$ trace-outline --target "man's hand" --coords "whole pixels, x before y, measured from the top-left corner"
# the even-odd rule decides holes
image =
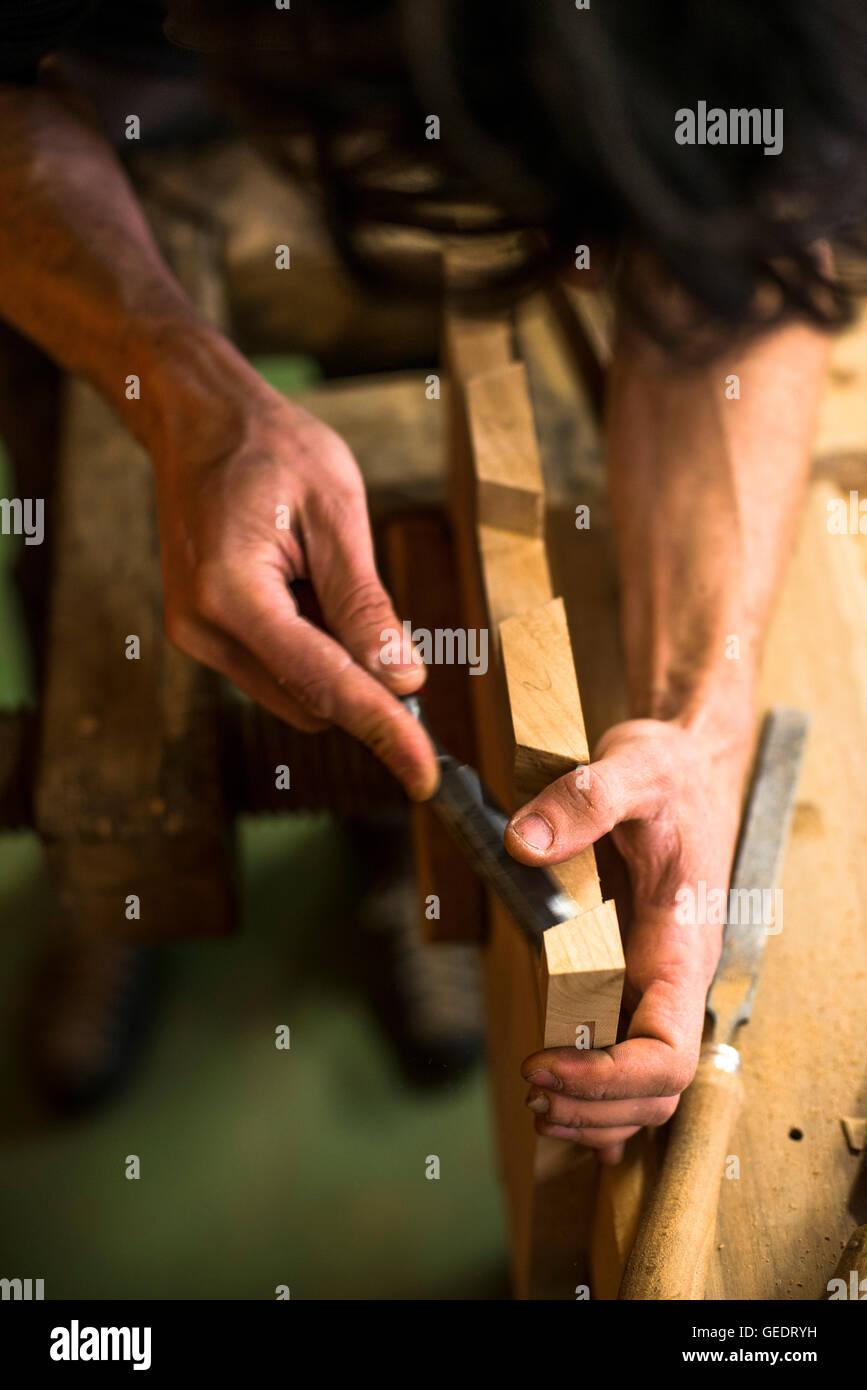
[[[697,895],[699,882],[727,891],[739,813],[741,784],[750,752],[751,714],[747,709],[738,724],[687,726],[650,719],[632,720],[612,727],[600,741],[588,776],[572,773],[559,779],[514,815],[506,834],[507,848],[522,863],[551,865],[563,862],[608,832],[628,866],[633,892],[633,916],[626,935],[627,1009],[633,1011],[625,1042],[591,1052],[562,1047],[534,1053],[521,1069],[532,1088],[528,1097],[539,1134],[571,1140],[595,1149],[603,1163],[619,1163],[625,1141],[642,1126],[665,1123],[694,1074],[702,1035],[706,996],[720,954],[722,926],[680,922],[676,894],[683,887]]]
[[[425,733],[395,697],[420,688],[425,670],[407,654],[406,664],[383,665],[381,632],[401,626],[376,572],[363,484],[351,451],[331,429],[269,389],[260,379],[247,383],[242,428],[232,434],[227,452],[185,448],[155,455],[167,635],[183,651],[226,675],[240,689],[288,723],[310,732],[336,723],[367,744],[418,799],[431,795],[436,785],[436,763]],[[297,580],[310,581],[321,613],[322,627],[302,617],[288,585]]]
[[[204,321],[165,266],[123,169],[76,94],[54,79],[31,87],[0,84],[0,198],[0,314],[42,346],[56,361],[95,384],[155,461],[167,633],[183,650],[227,675],[238,687],[286,721],[307,730],[337,723],[371,746],[416,798],[434,792],[436,763],[426,735],[395,697],[423,684],[422,665],[382,665],[379,633],[400,626],[376,573],[362,483],[352,454],[332,431],[272,391],[225,337]],[[325,630],[301,618],[288,585],[300,579],[311,582]],[[124,388],[131,372],[140,379],[140,393],[129,399]],[[277,528],[277,507],[288,507],[292,530]]]

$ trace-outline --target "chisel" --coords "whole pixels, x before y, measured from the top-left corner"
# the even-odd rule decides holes
[[[637,1300],[694,1300],[703,1298],[723,1173],[731,1130],[741,1102],[740,1057],[734,1045],[739,1029],[749,1020],[768,933],[764,912],[749,912],[747,922],[733,920],[732,903],[744,904],[744,893],[769,893],[776,887],[782,864],[809,722],[806,714],[777,706],[766,718],[734,862],[721,957],[706,1001],[712,1029],[703,1046],[695,1078],[682,1097],[670,1125],[668,1145],[660,1177],[648,1203],[622,1281],[619,1298]]]
[[[415,694],[402,698],[402,703],[425,729],[433,745],[440,769],[439,789],[428,803],[456,841],[480,878],[495,891],[516,922],[535,947],[539,947],[543,933],[549,928],[575,917],[580,910],[545,869],[520,864],[506,850],[503,838],[510,817],[499,806],[474,769],[464,764],[441,747],[426,722],[421,698]]]

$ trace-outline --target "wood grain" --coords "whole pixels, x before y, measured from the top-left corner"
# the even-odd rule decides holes
[[[151,464],[108,406],[84,381],[69,379],[67,384],[56,502],[50,535],[53,573],[39,763],[35,793],[35,822],[45,846],[66,929],[82,934],[155,940],[168,936],[226,933],[233,923],[233,878],[220,727],[221,689],[218,676],[171,646],[163,631],[159,551]],[[191,297],[212,315],[221,316],[216,247],[207,233],[151,210],[164,250]],[[141,918],[129,921],[124,911],[127,895],[139,896]],[[129,635],[140,638],[140,659],[127,660],[124,649]]]
[[[533,537],[541,537],[543,529],[544,487],[525,370],[522,362],[467,378],[466,388],[477,497],[476,516],[479,523]]]
[[[453,546],[444,516],[412,514],[394,517],[385,530],[386,576],[399,616],[431,631],[459,626],[463,608],[457,587]],[[485,892],[478,877],[441,822],[426,804],[413,803],[410,808],[421,932],[427,941],[480,941],[485,933]],[[455,663],[430,666],[424,692],[427,715],[443,746],[464,762],[476,763],[468,671]],[[437,898],[438,915],[432,918],[427,911],[430,896]]]
[[[829,535],[827,503],[837,494],[826,480],[811,485],[798,538],[764,650],[759,697],[760,710],[782,702],[809,710],[812,721],[783,875],[784,930],[769,939],[750,1022],[740,1038],[745,1102],[731,1139],[731,1152],[739,1157],[741,1178],[723,1184],[708,1297],[783,1300],[821,1298],[853,1225],[867,1222],[867,1194],[860,1157],[849,1152],[839,1117],[867,1113],[864,1019],[867,1009],[867,872],[863,847],[867,841],[867,575],[864,537]]]
[[[644,1211],[626,1268],[619,1296],[625,1300],[704,1300],[711,1248],[716,1230],[718,1200],[729,1148],[732,1125],[743,1098],[739,1073],[719,1068],[710,1049],[703,1053],[693,1082],[683,1094],[669,1128],[668,1147],[660,1175]]]
[[[501,622],[499,632],[514,740],[515,791],[518,802],[531,799],[551,782],[575,768],[589,763],[589,753],[563,600],[558,598]]]
[[[596,1047],[606,1046],[616,1039],[623,982],[623,960],[616,911],[612,901],[606,902],[545,932],[541,963],[545,1047],[577,1046]]]

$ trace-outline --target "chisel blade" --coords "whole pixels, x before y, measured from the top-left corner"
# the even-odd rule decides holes
[[[768,934],[781,929],[781,922],[774,922],[768,910],[775,896],[787,840],[810,719],[801,711],[777,706],[766,716],[734,861],[721,957],[707,999],[707,1009],[713,1019],[715,1043],[731,1045],[738,1028],[749,1019]]]
[[[503,838],[509,818],[497,803],[474,769],[460,762],[440,746],[426,722],[421,699],[416,695],[402,697],[402,702],[426,730],[436,752],[440,771],[440,786],[428,803],[456,841],[480,878],[495,891],[529,940],[538,950],[545,930],[577,915],[579,909],[545,869],[521,864],[508,853]]]

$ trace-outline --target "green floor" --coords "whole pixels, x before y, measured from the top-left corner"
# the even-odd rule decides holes
[[[483,1074],[433,1095],[405,1084],[353,973],[338,970],[359,887],[348,871],[344,831],[330,819],[297,816],[240,825],[243,884],[241,932],[231,941],[167,948],[159,1027],[145,1063],[127,1095],[93,1118],[63,1123],[45,1118],[26,1090],[17,1055],[20,1010],[52,910],[38,842],[31,834],[0,835],[0,1029],[3,1033],[0,1066],[0,1277],[44,1278],[47,1298],[273,1299],[277,1285],[289,1285],[292,1298],[433,1299],[501,1297],[505,1291],[505,1245]],[[15,705],[27,691],[27,662],[6,571],[15,542],[0,536],[0,704]],[[273,1037],[279,1023],[291,1027],[291,1050],[277,1051]],[[125,1178],[125,1158],[134,1153],[142,1160],[140,1180]],[[440,1157],[440,1180],[425,1178],[426,1157]],[[11,495],[12,484],[0,472],[0,496]]]

